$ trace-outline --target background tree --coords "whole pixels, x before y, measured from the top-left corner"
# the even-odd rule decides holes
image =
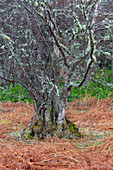
[[[1,15],[0,28],[0,60],[1,64],[0,69],[0,78],[6,81],[19,83],[26,88],[34,102],[34,108],[36,112],[29,125],[31,129],[30,135],[39,137],[52,136],[55,134],[60,137],[64,137],[68,138],[73,137],[78,133],[78,128],[73,123],[66,119],[65,114],[65,109],[68,97],[70,95],[72,87],[80,88],[81,87],[89,74],[89,70],[93,70],[93,63],[96,62],[96,56],[99,55],[100,47],[102,50],[102,43],[105,38],[110,45],[103,51],[111,53],[111,48],[110,44],[112,43],[112,22],[110,18],[111,14],[109,10],[106,15],[104,4],[108,5],[109,0],[105,2],[100,0],[86,0],[88,1],[69,0],[47,1],[43,0],[39,1],[33,0],[19,1],[21,0],[12,0],[8,1],[6,0],[0,4],[1,8],[0,15]],[[104,33],[100,30],[104,30]],[[24,128],[23,135],[25,132]]]

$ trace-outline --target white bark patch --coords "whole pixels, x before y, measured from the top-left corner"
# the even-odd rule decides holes
[[[57,123],[60,124],[62,124],[64,122],[65,114],[65,104],[63,104],[65,103],[61,104],[59,111]]]
[[[50,113],[47,109],[45,112],[45,121],[46,123],[50,121]]]

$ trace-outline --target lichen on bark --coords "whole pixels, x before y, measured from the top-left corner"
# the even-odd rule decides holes
[[[60,138],[64,138],[71,139],[74,137],[81,137],[81,133],[80,133],[78,128],[74,123],[69,120],[68,121],[66,117],[63,123],[62,123],[57,126],[57,124],[50,122],[49,121],[48,125],[44,125],[44,122],[42,120],[38,120],[33,122],[29,132],[26,136],[26,134],[24,134],[23,138],[27,139],[31,139],[35,138],[38,139],[42,139],[46,137],[52,137],[56,136]]]

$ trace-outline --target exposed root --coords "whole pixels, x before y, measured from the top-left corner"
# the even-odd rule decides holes
[[[68,121],[66,117],[63,123],[64,124],[54,124],[51,122],[50,122],[47,124],[46,125],[44,121],[40,119],[41,120],[36,120],[32,122],[32,126],[31,124],[29,128],[29,124],[27,128],[24,128],[22,133],[21,137],[27,139],[31,139],[35,138],[42,139],[46,137],[53,137],[55,135],[60,138],[64,138],[71,139],[74,137],[81,137],[81,133],[80,133],[78,128],[74,123],[69,120]]]

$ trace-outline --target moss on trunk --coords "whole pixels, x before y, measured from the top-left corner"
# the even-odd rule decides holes
[[[28,139],[39,138],[37,139],[42,139],[46,137],[54,137],[52,136],[56,135],[60,138],[64,138],[71,139],[74,137],[81,137],[81,133],[80,133],[78,128],[74,123],[70,121],[65,118],[64,122],[62,123],[64,124],[54,124],[51,122],[45,125],[43,121],[41,120],[36,121],[32,123],[31,129],[28,134],[29,135],[24,134],[24,137]]]

